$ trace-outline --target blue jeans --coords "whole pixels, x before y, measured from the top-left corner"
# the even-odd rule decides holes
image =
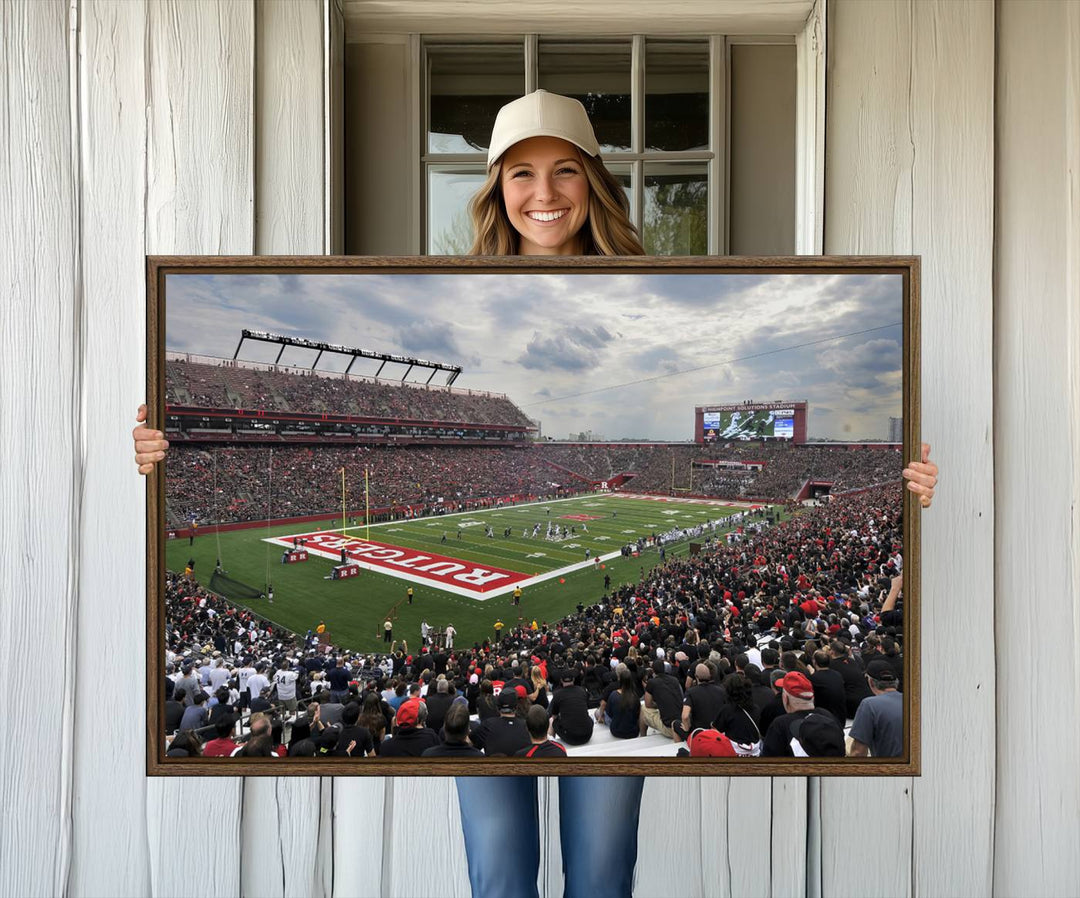
[[[559,776],[559,816],[564,879],[564,898],[631,898],[633,877],[637,854],[637,832],[644,777],[585,777]],[[457,787],[473,898],[538,898],[537,882],[539,867],[539,812],[536,777],[489,777],[457,777]]]

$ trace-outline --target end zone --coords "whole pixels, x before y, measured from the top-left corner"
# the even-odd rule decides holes
[[[334,532],[316,531],[262,539],[267,543],[287,549],[294,547],[294,539],[302,541],[309,554],[334,562],[339,562],[344,548],[347,559],[364,569],[381,573],[421,585],[433,585],[446,592],[478,600],[484,600],[508,594],[518,587],[527,587],[595,565],[596,557],[540,574],[532,575],[477,564],[467,560],[404,548],[390,544],[343,536]],[[620,556],[618,551],[598,556],[602,562]]]

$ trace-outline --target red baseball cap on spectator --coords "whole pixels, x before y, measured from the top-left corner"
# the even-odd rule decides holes
[[[814,699],[814,694],[812,685],[807,677],[798,671],[788,673],[779,681],[775,685],[795,697],[803,699]]]
[[[414,727],[418,725],[419,699],[413,699],[403,703],[398,710],[396,717],[396,724],[400,727]]]
[[[724,734],[714,729],[699,729],[693,731],[688,740],[689,753],[691,757],[736,757],[737,754],[729,738]]]

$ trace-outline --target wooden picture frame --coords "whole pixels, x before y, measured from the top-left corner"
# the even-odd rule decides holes
[[[423,283],[426,298],[438,296],[425,279],[434,287],[438,278],[444,286],[466,283],[459,278],[491,278],[477,283],[518,299],[522,294],[520,276],[528,276],[532,285],[546,285],[543,290],[566,290],[567,283],[584,294],[583,284],[597,287],[575,304],[583,309],[580,318],[573,320],[558,316],[551,320],[551,328],[583,328],[590,321],[604,332],[592,331],[595,338],[611,345],[625,338],[619,326],[631,332],[633,326],[606,319],[617,308],[635,314],[648,303],[647,325],[654,327],[663,320],[674,293],[692,284],[694,297],[683,302],[690,312],[677,315],[683,329],[660,335],[650,331],[651,346],[667,346],[671,353],[657,362],[657,374],[608,367],[612,377],[601,376],[603,389],[610,382],[623,389],[633,381],[642,392],[649,384],[724,365],[741,365],[759,357],[797,350],[830,351],[846,340],[863,339],[856,351],[843,353],[843,359],[864,358],[869,364],[868,373],[881,387],[882,402],[896,408],[890,418],[902,418],[903,454],[895,459],[895,478],[889,475],[889,483],[901,484],[900,473],[904,459],[916,459],[920,442],[919,257],[783,257],[749,258],[725,257],[687,258],[611,257],[559,258],[341,257],[211,257],[151,256],[147,258],[147,391],[151,426],[166,431],[166,355],[170,345],[169,334],[202,329],[219,337],[227,328],[221,323],[229,319],[227,339],[235,343],[240,328],[232,325],[248,314],[243,326],[252,330],[258,343],[277,335],[274,327],[265,326],[276,319],[270,311],[262,318],[250,308],[211,319],[197,309],[210,310],[214,298],[204,298],[210,305],[185,307],[185,318],[169,321],[170,295],[179,295],[181,278],[194,276],[221,286],[231,277],[244,279],[246,284],[273,280],[278,286],[277,303],[290,295],[279,286],[281,282],[296,286],[299,278],[353,278],[362,286],[364,277],[397,278],[400,283]],[[167,509],[166,472],[161,465],[148,477],[147,556],[147,774],[156,775],[234,776],[239,775],[632,775],[705,776],[920,775],[920,537],[918,500],[907,490],[902,490],[903,576],[903,701],[905,728],[902,755],[888,758],[785,758],[743,757],[683,758],[671,756],[639,757],[619,753],[606,757],[568,757],[564,759],[489,758],[473,760],[410,758],[395,759],[332,757],[300,758],[234,758],[166,757],[165,704],[162,682],[167,649],[166,638],[165,572],[169,533],[179,532],[174,522],[170,531],[165,513],[182,514],[180,509]],[[731,284],[745,285],[753,283],[758,293],[742,297],[741,316],[763,307],[774,311],[773,320],[758,321],[758,336],[769,334],[760,351],[731,354],[722,351],[726,341],[736,330],[736,317],[725,304],[723,314],[718,311],[721,297]],[[391,355],[390,364],[427,363],[392,346],[362,347],[327,338],[328,321],[322,320],[307,333],[292,333],[284,336],[311,340],[309,344],[275,343],[279,351],[276,361],[260,363],[262,368],[278,367],[285,349],[310,349],[322,355],[328,345],[330,354],[357,349],[375,349],[385,365]],[[485,330],[478,339],[486,341],[483,359],[463,332],[459,340],[442,343],[483,366],[491,359],[500,359],[507,365],[514,363],[510,356],[516,351],[518,368],[525,366],[523,350]],[[788,318],[795,318],[794,306],[785,306],[783,290],[803,289],[809,285],[821,291],[820,304],[788,334],[783,333]],[[418,321],[427,321],[432,307],[418,304],[415,299],[394,299],[399,325],[411,315]],[[795,436],[812,442],[816,433],[807,432],[807,419],[812,421],[819,399],[812,399],[795,412]],[[747,395],[726,393],[720,388],[698,387],[694,395],[704,398],[715,394],[714,404],[737,404],[747,399]],[[205,540],[225,532],[220,511],[215,512],[215,522],[204,522],[197,538]],[[889,445],[870,447],[871,442],[889,443],[879,436],[851,433],[862,442],[855,452],[889,451]],[[791,373],[792,395],[805,388],[810,393],[811,367]],[[688,417],[696,407],[698,416],[696,438],[702,435],[702,415],[733,414],[708,411],[708,402],[700,405],[688,399],[684,412]],[[414,427],[415,435],[403,437],[399,444],[435,438],[436,423]],[[561,356],[563,365],[583,364],[582,371],[601,371],[596,355],[584,361],[565,353]],[[863,298],[859,290],[844,292],[850,286],[881,285],[887,300]],[[240,437],[240,430],[210,436],[205,445],[223,445]],[[370,313],[358,308],[359,317],[369,314],[372,333],[388,305]],[[791,402],[790,395],[762,395],[760,391],[752,394],[755,399]],[[211,356],[221,347],[201,353],[185,338],[184,353]],[[884,405],[874,405],[867,399],[868,413],[878,423]],[[705,341],[705,355],[717,358],[713,363],[692,364],[700,359],[701,341]],[[432,369],[432,375],[449,372],[458,362],[451,358],[446,365]],[[767,413],[768,427],[778,426],[787,434],[787,417],[778,423]],[[364,445],[367,438],[353,431],[349,445]],[[361,427],[366,416],[353,414],[350,426]],[[553,313],[570,307],[564,303],[551,300]],[[313,430],[298,439],[326,440]],[[903,383],[899,404],[895,403],[895,382]],[[747,382],[735,377],[733,389],[745,390]],[[294,293],[295,305],[309,302],[306,296]],[[588,348],[590,339],[587,333],[575,348]],[[622,298],[620,306],[611,295],[616,285]],[[837,357],[827,356],[824,363],[838,366]],[[563,567],[544,573],[548,578],[559,575]],[[532,301],[543,303],[545,294],[542,289]],[[510,439],[508,426],[497,439]],[[801,451],[793,446],[788,449],[776,446],[775,451]],[[358,647],[358,651],[378,652],[377,648]],[[213,486],[214,503],[218,502],[217,482]],[[280,430],[266,436],[284,439]],[[847,606],[835,605],[833,612],[839,614]],[[448,316],[446,309],[436,309],[435,315]],[[273,516],[269,508],[265,514],[267,526]],[[458,439],[453,435],[439,434],[439,439]],[[363,332],[353,321],[351,333]],[[233,418],[240,422],[241,412],[234,409]],[[274,419],[274,413],[260,410],[260,414]],[[220,540],[216,567],[221,568]],[[195,420],[189,407],[185,421]],[[514,432],[513,439],[524,439],[526,435]],[[587,390],[600,392],[592,381]],[[576,390],[574,395],[585,395],[587,389]],[[827,451],[840,452],[845,447],[833,447]],[[559,348],[540,341],[540,347]],[[353,363],[364,356],[353,354]],[[310,281],[325,286],[329,281]],[[686,323],[694,318],[700,326]],[[262,438],[248,434],[257,443]],[[524,451],[542,451],[536,446]],[[716,278],[715,284],[701,279]],[[879,338],[885,342],[868,345]],[[652,289],[662,283],[664,290]],[[800,315],[807,306],[798,306]],[[648,535],[639,535],[648,544]]]

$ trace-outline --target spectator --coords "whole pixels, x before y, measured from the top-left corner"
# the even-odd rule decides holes
[[[553,735],[550,731],[550,719],[545,708],[534,704],[527,713],[526,722],[531,744],[516,751],[515,756],[530,758],[538,758],[547,757],[564,758],[568,755],[566,749],[560,744],[549,739],[549,735]]]
[[[196,730],[208,724],[209,713],[206,704],[208,697],[201,689],[194,694],[193,704],[185,708],[179,727],[180,731],[189,730]]]
[[[384,759],[396,757],[420,757],[426,749],[438,744],[438,736],[436,732],[426,727],[427,710],[425,704],[417,698],[403,703],[396,714],[396,728],[393,735],[380,745],[380,757]]]
[[[710,728],[726,701],[726,696],[722,687],[713,681],[713,674],[706,663],[698,663],[695,669],[695,684],[687,691],[684,700],[681,719],[673,725],[674,741],[684,741],[692,730],[700,728]]]
[[[444,675],[440,675],[433,694],[430,689],[425,700],[427,705],[428,717],[428,726],[437,732],[443,728],[446,715],[454,698],[450,693],[450,685]]]
[[[337,756],[364,757],[374,753],[374,747],[370,731],[365,727],[358,724],[361,711],[360,705],[355,702],[351,702],[344,707],[342,714],[343,729],[341,731],[333,754]]]
[[[793,730],[795,724],[810,716],[815,709],[813,688],[808,678],[800,672],[787,673],[779,682],[785,713],[773,721],[766,732],[762,755],[768,757],[821,756],[844,756],[844,740],[842,728],[831,714],[819,712],[805,734],[806,742],[799,743]]]
[[[299,674],[293,667],[295,661],[291,658],[285,658],[285,664],[276,671],[273,677],[273,683],[277,694],[277,698],[291,714],[295,714],[298,706],[296,693]]]
[[[674,721],[682,715],[683,691],[681,686],[675,678],[666,673],[666,663],[658,658],[652,665],[653,675],[647,682],[645,688],[644,707],[641,717],[640,735],[644,736],[649,726],[666,737],[674,739],[672,727]]]
[[[487,719],[477,728],[475,742],[486,756],[512,756],[521,748],[531,745],[526,723],[516,715],[519,699],[515,689],[505,689],[499,693],[497,701],[500,717]]]
[[[214,725],[216,737],[206,743],[203,749],[203,757],[229,757],[239,748],[238,744],[233,740],[232,735],[235,725],[235,720],[230,714],[219,718]]]
[[[172,741],[168,746],[166,753],[166,757],[199,757],[202,753],[202,741],[193,730],[182,730]]]
[[[173,699],[166,701],[164,710],[165,714],[165,731],[166,735],[174,735],[178,730],[185,711],[184,703],[186,698],[186,694],[185,690],[181,688],[177,688],[174,692]]]
[[[626,663],[621,663],[616,667],[617,688],[609,693],[607,705],[609,730],[613,736],[620,739],[635,738],[639,735],[639,730],[641,703],[634,686],[634,680]]]
[[[871,695],[865,679],[863,670],[859,664],[852,656],[846,644],[841,639],[832,639],[829,647],[830,657],[830,668],[840,673],[844,682],[846,718],[853,718],[861,701]]]
[[[463,699],[454,702],[446,712],[443,727],[445,738],[444,742],[429,747],[421,753],[421,757],[433,757],[470,758],[481,757],[482,753],[468,742],[470,717],[467,702]]]
[[[816,706],[831,712],[842,726],[846,721],[846,699],[843,675],[831,668],[831,658],[829,652],[819,649],[813,653],[814,670],[809,678],[813,688]]]
[[[588,699],[584,688],[575,684],[575,676],[572,670],[566,669],[560,675],[561,687],[554,692],[549,708],[551,720],[551,731],[558,736],[560,740],[570,745],[583,745],[591,739],[593,731],[593,720],[589,712]]]
[[[898,683],[896,675],[888,659],[872,660],[867,668],[866,677],[872,696],[863,700],[859,705],[850,733],[852,742],[849,755],[855,757],[900,757],[903,753],[903,697],[897,690]]]
[[[721,707],[713,723],[713,728],[727,736],[731,742],[737,755],[745,757],[759,756],[762,749],[762,735],[756,720],[750,681],[742,674],[737,673],[726,676],[722,684],[727,700]]]

